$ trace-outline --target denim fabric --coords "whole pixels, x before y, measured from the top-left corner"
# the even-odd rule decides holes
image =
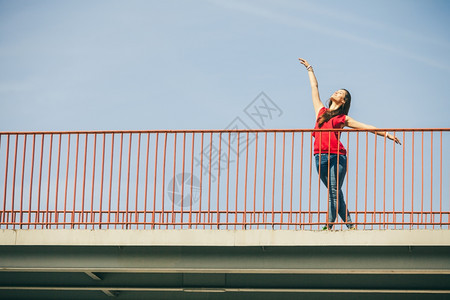
[[[316,154],[315,157],[317,170],[320,175],[320,179],[328,188],[329,199],[328,216],[328,228],[331,229],[336,218],[336,210],[338,210],[339,215],[343,221],[347,223],[347,228],[353,228],[353,225],[344,199],[344,195],[341,188],[346,174],[347,162],[347,158],[345,155],[329,154]],[[337,197],[339,202],[338,206],[336,209]],[[331,178],[327,178],[329,174]],[[328,172],[328,167],[331,170]]]

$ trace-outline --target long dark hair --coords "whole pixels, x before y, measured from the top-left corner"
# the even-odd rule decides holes
[[[346,92],[345,99],[344,97],[345,101],[338,109],[332,111],[328,110],[323,114],[319,117],[318,122],[319,128],[326,122],[330,120],[332,118],[341,114],[348,115],[351,103],[351,95],[348,90],[344,89],[341,89]],[[330,107],[332,103],[331,98],[330,98],[328,102],[328,107]]]

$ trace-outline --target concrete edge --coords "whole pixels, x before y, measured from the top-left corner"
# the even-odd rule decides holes
[[[146,230],[72,230],[68,229],[54,230],[15,230],[1,229],[0,234],[0,246],[9,246],[13,245],[30,246],[450,246],[450,230],[382,230],[330,231],[272,230]]]

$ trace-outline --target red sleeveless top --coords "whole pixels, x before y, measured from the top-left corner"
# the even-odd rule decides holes
[[[334,154],[346,155],[347,151],[339,140],[340,136],[340,132],[332,131],[330,132],[313,132],[314,139],[314,154],[329,154],[327,153]],[[318,121],[319,117],[325,113],[329,109],[324,107],[319,111],[314,129],[339,129],[344,127],[346,115],[342,114],[334,117],[322,124],[323,125],[319,128]]]

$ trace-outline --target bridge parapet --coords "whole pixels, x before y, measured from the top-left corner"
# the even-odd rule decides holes
[[[450,230],[372,230],[342,231],[316,231],[294,230],[173,230],[116,230],[112,229],[98,230],[70,230],[66,229],[58,230],[0,230],[0,246],[118,246],[178,246],[187,247],[191,246],[206,247],[242,247],[313,246],[429,246],[450,246]]]
[[[313,134],[324,130],[195,130],[54,132],[0,132],[0,229],[264,229],[317,230],[325,224],[329,213],[326,199],[328,192],[317,176],[313,154]],[[402,146],[396,145],[387,139],[362,130],[339,130],[342,141],[348,151],[347,175],[343,183],[344,197],[354,223],[358,229],[450,229],[450,190],[447,185],[450,179],[445,167],[450,165],[450,129],[442,129],[387,129],[400,139]],[[336,229],[345,228],[346,220],[339,220]]]

